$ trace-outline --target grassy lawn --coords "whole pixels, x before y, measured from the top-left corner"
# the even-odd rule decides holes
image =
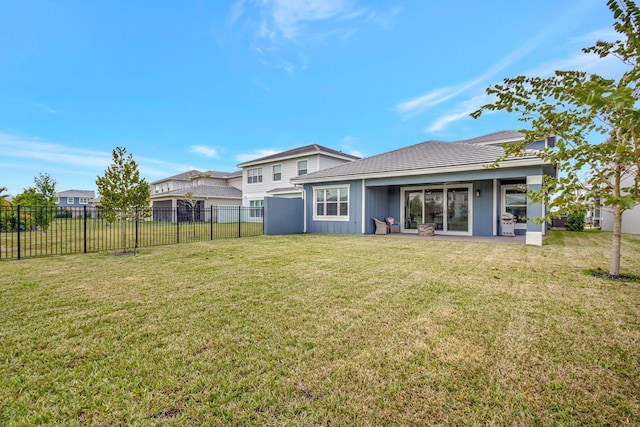
[[[137,256],[114,256],[104,253],[0,262],[0,425],[412,425],[566,425],[640,425],[640,282],[611,281],[584,274],[584,269],[608,269],[611,234],[603,232],[553,232],[544,247],[372,236],[263,236],[142,249]],[[640,275],[640,236],[624,236],[623,274]]]

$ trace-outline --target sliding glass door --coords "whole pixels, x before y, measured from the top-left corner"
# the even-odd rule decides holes
[[[435,224],[435,230],[440,233],[461,234],[471,234],[471,220],[472,200],[471,196],[473,188],[472,184],[460,184],[455,186],[433,186],[403,189],[404,211],[404,230],[412,232],[417,229],[417,224],[430,223]]]

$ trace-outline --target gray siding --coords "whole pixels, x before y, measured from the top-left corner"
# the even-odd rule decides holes
[[[362,186],[361,181],[346,181],[342,182],[333,182],[325,184],[308,184],[304,186],[305,194],[307,227],[306,231],[309,233],[334,234],[360,234],[362,223]],[[314,200],[313,187],[333,186],[343,184],[350,184],[349,201],[349,221],[325,221],[321,220],[313,221],[314,205]]]
[[[304,229],[304,207],[303,200],[299,198],[295,199],[287,198],[266,197],[264,200],[264,235],[278,235],[303,233]]]
[[[498,219],[493,217],[493,180],[483,180],[473,182],[473,193],[471,197],[473,197],[473,235],[480,236],[489,236],[493,235],[493,223]],[[479,189],[480,193],[480,197],[476,197],[476,193]]]

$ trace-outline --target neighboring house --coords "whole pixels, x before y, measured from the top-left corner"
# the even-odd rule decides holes
[[[258,208],[263,207],[265,197],[279,197],[298,198],[302,197],[302,188],[293,185],[290,179],[358,160],[359,157],[328,148],[317,144],[311,144],[238,164],[237,166],[242,169],[242,175],[243,205]]]
[[[204,214],[214,206],[238,206],[242,204],[242,171],[237,171],[232,173],[215,171],[208,171],[204,172],[192,170],[160,180],[151,183],[151,203],[154,210],[154,220],[171,220],[173,211],[179,207],[183,208],[184,215],[190,217],[191,205],[187,200],[187,193],[191,192],[197,215],[194,215],[198,221],[209,217]]]
[[[540,204],[533,203],[527,198],[526,189],[541,189],[544,175],[555,176],[555,167],[532,154],[521,157],[509,158],[501,162],[499,168],[487,168],[504,153],[502,144],[524,140],[524,135],[515,131],[502,131],[472,139],[454,142],[429,141],[351,162],[291,179],[292,183],[304,186],[305,211],[305,233],[373,233],[375,229],[373,218],[383,219],[389,215],[399,219],[401,233],[417,233],[418,224],[435,224],[435,233],[440,234],[479,236],[501,235],[501,214],[510,213],[515,216],[515,234],[526,234],[526,243],[540,245],[547,226],[530,220],[544,215],[546,209]],[[555,144],[555,138],[551,137],[531,144],[528,148],[534,150]]]
[[[89,201],[95,198],[95,192],[91,190],[68,190],[56,193],[56,203],[60,211],[69,210],[71,217],[83,217],[84,207],[90,208]]]
[[[640,234],[640,205],[636,205],[633,209],[625,210],[622,216],[622,228],[621,230],[623,233]],[[613,231],[613,209],[609,207],[601,207],[601,229],[604,230]],[[633,183],[633,179],[631,176],[627,176],[621,183],[622,187],[631,187]]]

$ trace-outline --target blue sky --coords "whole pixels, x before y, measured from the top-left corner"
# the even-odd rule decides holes
[[[600,39],[616,39],[605,0],[470,1],[248,0],[228,1],[91,1],[1,0],[0,5],[0,183],[14,196],[33,183],[33,177],[46,172],[58,181],[57,189],[95,189],[95,180],[110,163],[113,147],[125,146],[149,182],[191,169],[233,171],[238,163],[294,147],[315,143],[361,156],[368,156],[431,139],[458,140],[506,129],[522,128],[516,116],[497,112],[473,121],[468,114],[490,100],[485,94],[486,86],[520,74],[545,76],[557,69],[580,69],[612,77],[620,72],[620,63],[583,54],[580,49]]]

